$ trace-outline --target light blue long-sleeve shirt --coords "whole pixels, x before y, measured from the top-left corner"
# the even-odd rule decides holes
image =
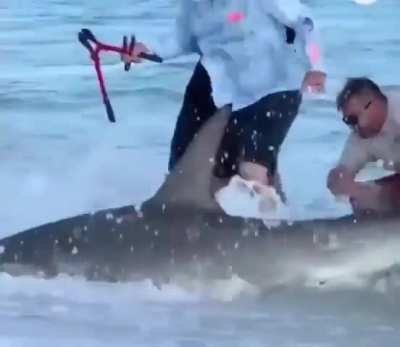
[[[186,53],[197,52],[201,54],[201,60],[211,77],[214,101],[218,107],[231,102],[234,109],[246,106],[271,93],[279,91],[299,89],[305,73],[311,68],[310,57],[307,46],[316,31],[315,24],[305,6],[298,0],[181,0],[179,12],[176,23],[176,34],[171,36],[170,43],[163,40],[159,47],[154,47],[156,52],[167,58]],[[295,44],[289,45],[286,41],[286,26],[293,28],[296,32]]]

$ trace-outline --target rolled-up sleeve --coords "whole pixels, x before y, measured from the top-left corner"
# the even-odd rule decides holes
[[[262,0],[263,11],[273,17],[282,24],[295,30],[296,34],[296,40],[301,43],[299,45],[301,59],[307,62],[309,68],[324,70],[322,59],[322,47],[319,32],[316,21],[312,15],[310,9],[297,0],[272,0],[266,2]]]
[[[191,23],[191,19],[192,13],[191,8],[193,5],[191,0],[182,0],[180,3],[173,29],[166,34],[157,37],[149,43],[150,47],[149,48],[161,56],[165,59],[169,59],[177,57],[181,55],[197,52],[197,46]]]

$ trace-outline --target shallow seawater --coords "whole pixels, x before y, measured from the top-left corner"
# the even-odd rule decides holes
[[[125,73],[117,56],[104,56],[104,73],[118,122],[111,125],[106,118],[93,68],[76,35],[82,27],[90,27],[102,40],[119,43],[124,35],[134,33],[144,42],[171,29],[176,3],[168,0],[122,1],[3,0],[0,4],[0,193],[3,203],[0,209],[0,235],[5,236],[28,227],[95,209],[141,202],[155,191],[165,175],[170,139],[186,82],[196,61],[196,56],[186,56],[160,65],[148,63]],[[60,277],[49,281],[0,275],[0,346],[82,345],[87,346],[168,346],[191,347],[214,346],[397,346],[400,341],[398,332],[400,312],[397,293],[348,290],[329,292],[319,289],[287,289],[259,296],[242,289],[235,281],[195,290],[171,285],[160,291],[149,282],[125,284],[88,283],[81,279]],[[302,218],[344,215],[349,207],[334,200],[325,187],[326,175],[338,157],[348,131],[341,123],[334,107],[334,94],[347,76],[368,75],[389,88],[397,88],[400,47],[398,24],[400,9],[396,0],[378,0],[374,6],[359,6],[349,0],[309,1],[321,24],[329,82],[328,94],[318,98],[307,98],[282,150],[281,172],[293,215]]]

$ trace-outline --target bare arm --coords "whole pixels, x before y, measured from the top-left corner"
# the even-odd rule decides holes
[[[377,212],[389,211],[400,207],[400,175],[394,175],[376,181],[358,182],[355,179],[356,175],[365,164],[373,159],[369,154],[366,147],[352,135],[349,139],[344,150],[338,166],[331,171],[328,176],[327,185],[331,192],[336,196],[345,196],[349,197],[354,211],[356,212],[370,210]]]
[[[355,178],[358,173],[371,158],[369,154],[366,146],[355,134],[351,134],[346,142],[337,166],[328,174],[327,186],[332,193],[337,196],[342,195],[351,196],[357,193],[361,188],[362,184],[356,182]]]

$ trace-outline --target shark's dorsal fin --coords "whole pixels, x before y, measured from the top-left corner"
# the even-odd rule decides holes
[[[213,170],[215,157],[231,112],[231,106],[227,105],[222,108],[204,124],[187,149],[185,153],[154,196],[146,203],[169,206],[168,204],[187,206],[210,210],[216,210],[220,211],[220,207],[215,200],[211,192],[211,183],[214,179]]]

